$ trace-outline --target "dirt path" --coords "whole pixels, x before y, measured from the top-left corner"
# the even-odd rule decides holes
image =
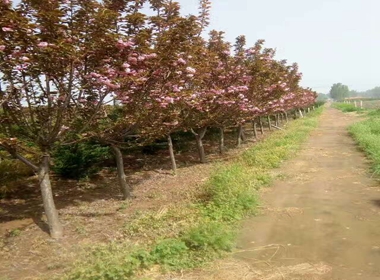
[[[356,116],[346,115],[334,109],[328,108],[321,117],[321,123],[296,157],[288,162],[279,170],[284,176],[283,181],[278,181],[269,189],[265,190],[262,196],[262,210],[258,216],[246,221],[239,242],[239,251],[231,258],[220,262],[208,271],[199,272],[180,279],[263,279],[267,280],[288,279],[326,279],[341,280],[362,279],[369,280],[380,279],[380,184],[368,174],[369,166],[362,152],[358,150],[346,130],[348,126],[357,120]]]

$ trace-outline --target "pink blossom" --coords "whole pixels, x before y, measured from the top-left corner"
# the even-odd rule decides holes
[[[9,0],[2,0],[2,2],[6,5],[10,4],[12,2]]]
[[[252,48],[246,51],[248,52],[246,53],[251,54],[255,54],[256,52],[256,50]]]
[[[170,104],[174,103],[174,99],[171,97],[165,97],[165,101],[166,101]]]
[[[120,88],[120,85],[112,84],[109,80],[105,79],[107,80],[103,80],[102,83],[103,84],[112,89],[116,89]]]
[[[146,55],[146,58],[150,59],[153,58],[157,58],[158,55],[156,53],[152,53],[148,55]]]
[[[2,30],[5,32],[11,32],[14,30],[12,28],[8,27],[2,27]]]
[[[21,60],[25,61],[23,62],[28,62],[30,59],[28,57],[24,56],[20,58],[22,59]]]
[[[4,46],[6,45],[0,45],[0,51],[4,51],[6,47]]]
[[[182,59],[184,58],[179,58],[177,62],[180,64],[186,65],[185,64],[187,63],[186,60]]]
[[[195,74],[196,72],[196,70],[195,69],[191,67],[187,67],[186,69],[187,73],[191,74]]]
[[[46,42],[40,42],[40,44],[39,42],[37,46],[41,48],[44,48],[48,46],[48,43]]]
[[[129,57],[128,60],[128,62],[132,64],[136,64],[138,60],[137,59],[136,57]]]
[[[90,75],[91,77],[98,78],[102,75],[99,74],[94,72],[91,72]]]
[[[117,42],[117,46],[119,49],[123,49],[125,48],[134,46],[134,42],[130,40],[131,41],[124,41],[121,39],[120,38]]]

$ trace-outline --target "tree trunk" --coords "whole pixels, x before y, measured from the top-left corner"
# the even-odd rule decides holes
[[[238,147],[241,146],[242,142],[245,142],[246,140],[246,138],[243,127],[244,126],[240,125],[238,127],[238,132],[237,145]]]
[[[285,114],[285,119],[287,124],[289,122],[288,117],[288,115],[286,111]]]
[[[247,139],[244,128],[245,127],[241,126],[242,127],[241,132],[241,138],[244,143],[245,141],[246,143]]]
[[[303,114],[301,109],[297,110],[299,111],[300,118],[303,118]]]
[[[51,185],[49,174],[49,159],[50,159],[49,155],[44,155],[41,162],[39,167],[38,174],[39,181],[43,202],[44,210],[47,217],[48,227],[49,225],[49,231],[52,238],[57,239],[61,238],[63,235],[63,229],[58,216],[58,212],[55,206]]]
[[[272,130],[271,119],[270,115],[267,116],[269,130],[271,131]]]
[[[194,135],[195,135],[197,147],[199,155],[200,161],[202,163],[206,163],[206,158],[204,148],[202,141],[203,138],[207,130],[207,127],[203,127],[205,128],[201,128],[197,134],[194,130],[191,130]]]
[[[225,150],[225,146],[224,141],[225,143],[224,132],[224,127],[220,127],[220,133],[219,146],[219,150],[220,154],[223,154]]]
[[[255,139],[259,138],[257,136],[257,124],[256,120],[253,120],[252,125],[253,123],[253,131]]]
[[[168,143],[169,151],[172,167],[173,174],[176,175],[177,173],[177,168],[174,152],[172,140],[170,133],[168,136]]]
[[[129,185],[127,184],[126,177],[124,170],[123,156],[120,149],[116,146],[112,145],[111,147],[114,153],[117,166],[117,175],[119,183],[119,186],[123,196],[124,201],[125,200],[131,197],[131,189]]]
[[[279,124],[279,114],[276,114],[275,117],[275,126],[277,126],[278,128]]]
[[[242,143],[241,135],[242,133],[242,127],[240,126],[238,126],[237,141],[237,146],[240,147]]]
[[[259,121],[260,129],[262,136],[264,134],[264,130],[263,123],[261,117],[259,117]]]

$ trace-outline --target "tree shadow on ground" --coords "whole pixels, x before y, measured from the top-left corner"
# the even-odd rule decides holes
[[[372,200],[372,203],[378,207],[380,208],[380,199],[376,199],[378,200]]]
[[[121,200],[122,196],[117,183],[115,172],[108,170],[85,182],[79,182],[75,180],[67,180],[61,179],[56,176],[52,176],[52,183],[57,209],[63,209],[67,207],[78,205],[82,203],[89,203],[100,200]],[[20,220],[30,219],[40,228],[45,232],[49,231],[48,226],[42,217],[43,209],[42,200],[38,184],[38,178],[36,176],[16,182],[16,191],[11,193],[5,198],[0,199],[0,229],[4,223]],[[128,181],[132,188],[137,189],[140,183],[151,178],[157,173],[167,175],[172,174],[169,155],[167,149],[163,149],[151,154],[138,153],[125,155],[125,169]],[[181,143],[181,145],[188,146],[183,151],[177,151],[176,159],[179,169],[188,167],[199,164],[195,141],[189,141],[186,143]],[[220,155],[218,152],[218,135],[209,133],[204,140],[204,144],[207,155],[209,161],[229,161],[232,155]],[[225,143],[227,151],[236,148],[236,131],[229,129],[225,135]],[[253,132],[247,124],[247,131],[246,131],[248,142],[253,142]],[[264,136],[269,135],[267,127]],[[259,132],[259,140],[264,138]],[[98,214],[87,214],[91,217]]]

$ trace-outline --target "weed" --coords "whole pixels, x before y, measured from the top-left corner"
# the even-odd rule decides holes
[[[368,112],[368,115],[369,117],[380,118],[380,109],[376,109],[378,110],[372,110]]]
[[[179,235],[180,232],[190,227],[197,222],[197,218],[199,210],[191,206],[188,205],[183,207],[177,207],[169,209],[162,209],[159,211],[149,211],[136,213],[132,221],[127,223],[124,230],[125,235],[131,237],[143,237],[149,241],[154,241],[157,237],[166,238],[171,238]]]
[[[130,201],[124,201],[124,203],[123,201],[119,207],[118,207],[117,211],[119,211],[126,210],[130,205]]]
[[[152,199],[162,199],[164,197],[163,194],[162,194],[158,192],[153,192],[149,194],[148,193],[147,198]]]
[[[361,122],[355,124],[350,127],[349,130],[350,133],[358,144],[360,148],[364,150],[372,162],[372,169],[375,174],[380,175],[380,124],[379,119],[380,115],[379,110],[370,113],[370,118]]]
[[[205,185],[203,192],[197,202],[187,205],[177,206],[170,209],[162,209],[157,212],[139,212],[125,227],[125,233],[127,240],[102,246],[98,246],[92,250],[70,272],[65,279],[75,280],[80,279],[86,280],[91,279],[103,280],[114,279],[129,279],[138,271],[157,265],[165,269],[180,270],[199,266],[233,249],[236,230],[240,222],[246,215],[254,213],[258,203],[257,190],[268,185],[272,181],[271,171],[280,165],[284,159],[291,157],[317,125],[317,117],[322,111],[321,107],[307,117],[290,123],[287,130],[276,132],[263,141],[244,152],[241,158],[232,163],[225,166],[219,165]],[[135,245],[130,247],[130,237],[145,235],[151,241],[143,247]]]
[[[84,225],[78,225],[75,227],[75,231],[79,234],[84,235],[88,234],[87,233],[86,229]]]
[[[179,239],[165,239],[154,246],[150,254],[151,257],[154,263],[163,265],[163,266],[171,268],[182,268],[186,267],[188,263],[186,255],[189,249],[186,245],[185,242]]]
[[[16,193],[20,190],[11,183],[13,183],[31,176],[35,174],[32,169],[20,161],[16,159],[11,158],[7,153],[0,148],[0,198],[4,198],[13,193]],[[33,155],[26,155],[26,158],[33,161],[34,159]]]
[[[56,173],[65,178],[74,179],[80,179],[85,178],[94,174],[98,172],[101,168],[101,163],[112,157],[108,147],[105,147],[99,144],[91,142],[86,142],[78,143],[73,145],[59,146],[53,151],[54,164],[52,168]]]
[[[19,229],[14,229],[10,231],[8,236],[11,237],[15,237],[20,236],[22,231]]]
[[[55,270],[60,269],[65,267],[65,265],[61,263],[50,263],[52,264],[48,264],[47,267],[48,270]],[[1,277],[0,279],[1,280]]]
[[[340,110],[344,112],[361,112],[364,110],[360,108],[354,106],[354,104],[346,103],[333,103],[333,107]]]
[[[229,251],[233,248],[235,235],[233,231],[226,225],[222,223],[218,222],[211,222],[202,224],[192,229],[185,235],[182,238],[187,247],[193,250],[207,251],[212,250],[216,252],[223,251]]]

